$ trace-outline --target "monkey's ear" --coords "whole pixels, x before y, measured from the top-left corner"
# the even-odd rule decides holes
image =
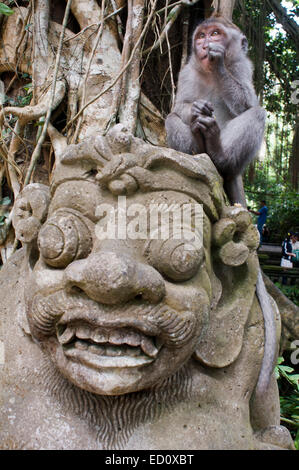
[[[246,37],[244,36],[242,37],[241,46],[243,51],[247,54],[249,46],[248,47],[248,42]]]

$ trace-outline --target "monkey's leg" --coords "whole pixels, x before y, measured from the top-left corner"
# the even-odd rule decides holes
[[[230,178],[234,176],[242,174],[246,167],[256,155],[261,146],[263,140],[265,123],[265,112],[260,106],[255,106],[228,122],[221,132],[221,141],[223,153],[218,156],[219,160],[216,165],[226,175]]]
[[[232,178],[226,178],[224,182],[224,188],[227,195],[231,204],[233,205],[237,203],[242,205],[242,206],[246,208],[247,207],[246,202],[246,198],[243,185],[242,175],[238,175]]]
[[[167,135],[168,146],[178,151],[192,155],[192,154],[203,153],[205,152],[204,139],[195,139],[191,131],[190,126],[184,123],[176,113],[172,113],[168,115],[165,124]]]

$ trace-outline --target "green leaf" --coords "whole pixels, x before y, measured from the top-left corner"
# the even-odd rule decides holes
[[[35,123],[35,126],[43,126],[44,125],[44,121],[40,121],[42,120],[38,121],[39,122]]]
[[[0,205],[8,205],[12,202],[11,201],[9,197],[4,197],[2,200],[1,198]]]
[[[33,84],[31,83],[29,83],[23,86],[23,88],[27,91],[32,89]]]
[[[0,14],[5,14],[3,15],[9,16],[13,14],[14,12],[13,10],[6,5],[0,2]]]
[[[281,371],[288,373],[294,372],[294,369],[288,366],[280,366],[279,369],[280,367]]]

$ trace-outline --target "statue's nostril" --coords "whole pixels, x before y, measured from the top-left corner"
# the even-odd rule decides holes
[[[165,294],[165,287],[163,278],[153,267],[144,265],[137,262],[132,258],[127,255],[110,252],[101,252],[99,253],[92,253],[87,259],[74,261],[67,267],[64,274],[68,291],[74,295],[83,293],[95,301],[105,304],[113,304],[135,300],[140,302],[144,301],[158,304]]]
[[[70,288],[70,292],[74,294],[81,294],[85,293],[84,290],[77,286],[73,286]]]
[[[138,294],[135,296],[135,300],[142,300],[143,299],[143,295],[142,294]]]

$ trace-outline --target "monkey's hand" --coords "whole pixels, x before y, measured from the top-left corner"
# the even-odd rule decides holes
[[[193,103],[193,104],[191,108],[191,123],[195,120],[196,120],[199,115],[207,116],[212,117],[214,109],[211,103],[207,101],[203,100],[198,100]]]
[[[199,133],[204,139],[205,145],[205,150],[209,155],[212,159],[216,166],[217,166],[216,162],[213,160],[217,160],[223,153],[221,141],[221,132],[219,127],[215,118],[201,114],[198,114],[196,118],[191,123],[191,130],[196,139]]]
[[[219,67],[224,67],[225,49],[223,45],[219,43],[211,42],[209,45],[208,54],[210,62],[214,64]]]
[[[213,111],[212,104],[204,100],[197,100],[192,104],[191,111],[191,117],[190,128],[193,135],[194,144],[193,145],[193,153],[202,153],[206,152],[204,137],[199,126],[197,124],[198,119],[201,117],[212,117]]]

